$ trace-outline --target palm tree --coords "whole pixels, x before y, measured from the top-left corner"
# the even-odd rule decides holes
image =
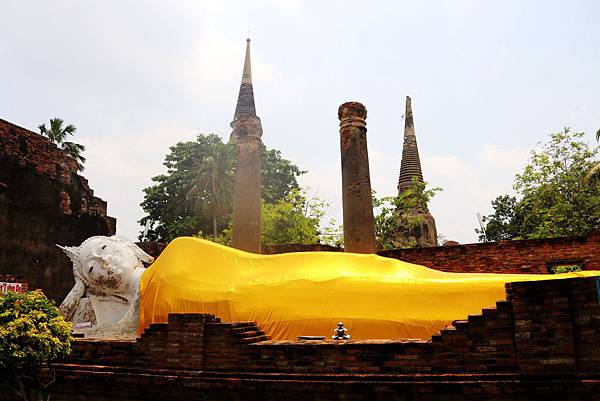
[[[592,180],[600,178],[600,161],[594,164],[590,170],[585,176],[583,181],[587,184],[589,184]],[[600,128],[596,133],[596,139],[599,143],[600,141]]]
[[[194,183],[189,192],[195,199],[195,208],[200,212],[210,214],[212,221],[213,235],[215,239],[218,235],[217,222],[218,218],[225,216],[231,207],[232,200],[233,178],[233,160],[231,156],[228,152],[227,145],[220,145],[210,154],[203,157],[202,161],[198,167],[199,171]]]
[[[48,137],[50,141],[58,145],[71,157],[76,160],[78,171],[83,171],[84,169],[83,163],[85,163],[86,159],[82,154],[85,150],[85,146],[69,141],[65,141],[68,135],[74,135],[76,131],[76,127],[74,125],[70,124],[63,128],[64,119],[54,118],[50,120],[50,129],[46,128],[45,123],[38,126],[41,135]]]

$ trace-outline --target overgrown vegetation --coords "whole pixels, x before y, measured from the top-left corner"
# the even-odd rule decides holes
[[[398,197],[393,196],[378,198],[373,195],[373,204],[375,211],[375,230],[377,247],[384,250],[402,248],[411,248],[416,246],[416,240],[410,236],[411,232],[422,223],[422,217],[417,214],[408,213],[415,210],[427,210],[427,206],[430,200],[443,189],[436,187],[427,189],[427,183],[413,178],[411,186]]]
[[[579,265],[559,265],[551,269],[551,273],[554,274],[558,274],[565,273],[582,271],[582,267]]]

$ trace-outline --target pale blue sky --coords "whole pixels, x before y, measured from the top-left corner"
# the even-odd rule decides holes
[[[98,195],[109,203],[109,213],[117,218],[119,234],[136,237],[143,188],[150,184],[150,177],[164,171],[161,164],[170,144],[193,138],[197,132],[214,132],[228,139],[241,74],[246,33],[251,30],[253,73],[257,112],[263,123],[265,145],[277,148],[309,173],[300,180],[332,205],[329,214],[340,221],[341,210],[337,106],[347,100],[361,101],[368,108],[368,137],[373,188],[380,194],[395,194],[401,149],[405,95],[413,97],[414,118],[425,179],[445,190],[432,201],[431,208],[441,234],[464,243],[475,241],[476,211],[489,212],[491,199],[510,190],[515,173],[521,169],[531,148],[565,125],[587,133],[589,141],[600,126],[600,3],[595,1],[298,1],[51,1],[1,0],[3,22],[0,26],[0,117],[33,130],[39,124],[57,115],[78,127],[77,140],[88,146],[85,175]]]

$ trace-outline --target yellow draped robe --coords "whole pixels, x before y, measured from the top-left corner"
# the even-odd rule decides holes
[[[600,275],[592,271],[555,275],[456,273],[447,273],[393,259],[372,255],[330,252],[305,252],[274,255],[260,255],[249,253],[192,237],[181,237],[172,241],[153,264],[144,272],[141,281],[140,332],[154,322],[166,322],[169,313],[211,313],[225,321],[256,321],[264,331],[274,339],[294,339],[300,335],[322,335],[329,339],[338,322],[342,321],[353,339],[426,338],[456,319],[464,319],[470,314],[480,314],[482,308],[494,306],[496,301],[506,299],[504,286],[506,282],[541,280]]]

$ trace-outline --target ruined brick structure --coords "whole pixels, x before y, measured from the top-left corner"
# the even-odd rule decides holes
[[[367,144],[367,130],[366,126],[367,110],[360,102],[347,102],[338,107],[338,116],[340,123],[340,139],[342,182],[343,230],[345,251],[356,253],[375,253],[376,249],[375,240],[374,221]]]
[[[423,178],[415,131],[412,111],[411,98],[406,96],[405,117],[404,139],[401,163],[398,186],[398,194],[401,195],[410,187],[413,180],[423,182]],[[428,209],[428,204],[420,204],[399,218],[402,220],[411,221],[416,217],[418,224],[410,229],[400,240],[405,243],[412,240],[416,242],[416,247],[428,247],[437,245],[437,231],[435,221]]]
[[[54,244],[78,245],[85,239],[94,235],[111,235],[115,233],[116,220],[106,215],[106,202],[94,196],[86,179],[77,174],[77,163],[48,139],[21,127],[0,119],[0,274],[23,275],[32,289],[41,288],[51,298],[60,302],[73,286],[73,275],[70,261]]]
[[[600,395],[600,309],[597,278],[577,278],[573,279],[506,284],[507,299],[463,320],[457,320],[429,339],[396,339],[340,342],[334,341],[270,341],[254,322],[225,323],[210,315],[190,314],[171,314],[167,324],[154,324],[136,341],[113,341],[77,340],[68,359],[56,365],[57,379],[52,396],[52,400],[246,400],[318,399],[323,400],[495,400],[599,400]]]
[[[247,39],[245,61],[238,99],[233,120],[230,124],[233,130],[230,139],[235,142],[237,151],[234,188],[232,238],[232,247],[239,249],[260,254],[261,246],[261,167],[262,127],[260,119],[256,114],[252,81],[250,54],[250,39]]]

